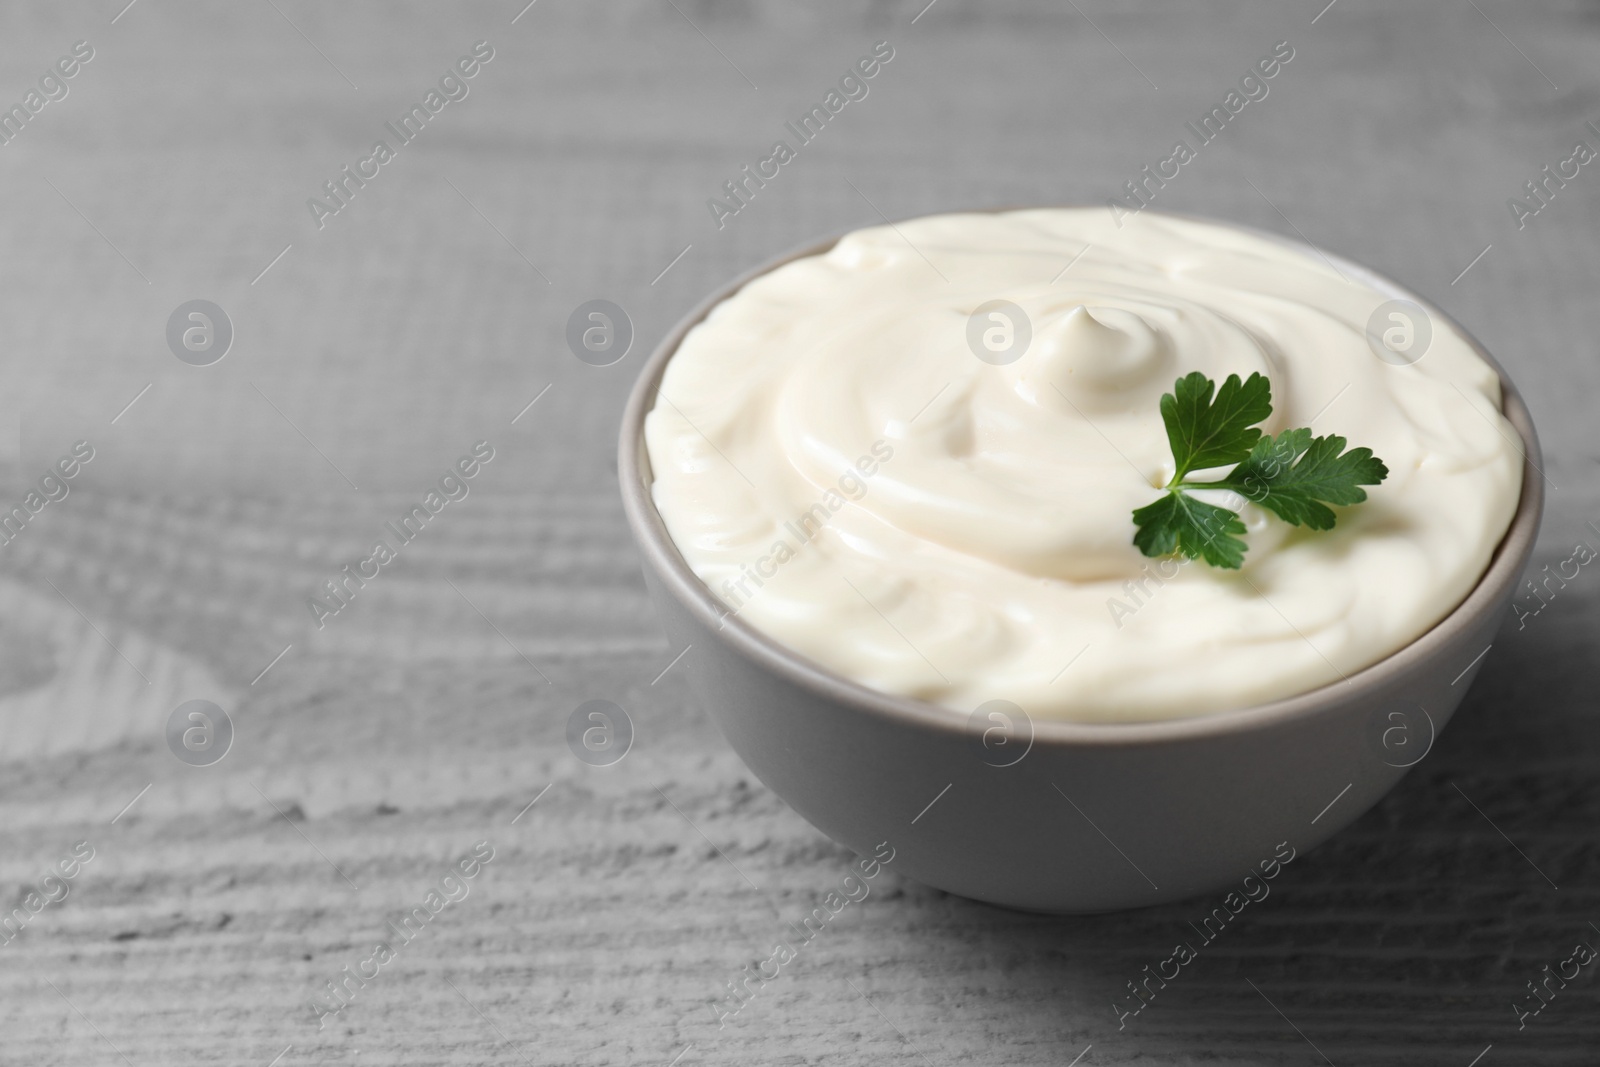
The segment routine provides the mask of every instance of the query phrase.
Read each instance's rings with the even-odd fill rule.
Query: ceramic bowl
[[[1145,906],[1238,887],[1245,876],[1314,847],[1368,810],[1425,756],[1468,690],[1507,611],[1537,536],[1543,500],[1539,445],[1528,411],[1512,382],[1468,333],[1425,299],[1359,265],[1273,234],[1237,227],[1323,256],[1390,297],[1410,300],[1462,333],[1501,374],[1505,416],[1520,435],[1525,460],[1521,502],[1487,570],[1471,594],[1438,624],[1403,649],[1337,683],[1270,703],[1195,718],[1124,725],[1039,720],[1005,723],[865,687],[811,661],[728,612],[681,557],[650,498],[651,470],[641,430],[667,363],[689,329],[751,278],[795,258],[826,252],[838,237],[792,253],[720,288],[675,327],[644,365],[621,421],[619,474],[626,515],[641,554],[647,586],[675,650],[693,646],[680,665],[693,691],[753,773],[822,833],[865,856],[886,841],[893,850],[892,870],[960,896],[1033,912],[1082,913]]]

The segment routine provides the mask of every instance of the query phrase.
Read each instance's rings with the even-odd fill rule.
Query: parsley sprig
[[[1294,525],[1319,530],[1333,529],[1337,516],[1329,505],[1348,506],[1367,500],[1363,485],[1379,485],[1388,475],[1388,467],[1365,446],[1345,451],[1346,438],[1336,435],[1313,437],[1310,428],[1288,429],[1273,437],[1255,427],[1272,413],[1270,381],[1256,372],[1244,381],[1230,374],[1220,389],[1200,371],[1176,380],[1174,392],[1162,395],[1160,409],[1177,469],[1158,500],[1131,513],[1137,528],[1132,541],[1146,557],[1181,555],[1223,568],[1239,569],[1246,551],[1245,526],[1235,511],[1194,498],[1188,489],[1230,490]],[[1219,481],[1187,481],[1188,474],[1230,465],[1235,467]]]

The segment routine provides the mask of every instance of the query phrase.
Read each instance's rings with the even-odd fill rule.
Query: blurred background
[[[1536,569],[1600,544],[1600,449],[1594,438],[1600,173],[1592,164],[1536,201],[1526,185],[1600,139],[1600,6],[1567,2],[1313,0],[1282,3],[636,0],[413,4],[94,2],[0,8],[0,165],[0,519],[20,507],[0,554],[0,1064],[924,1063],[1580,1063],[1600,1038],[1600,982],[1589,967],[1518,1028],[1530,981],[1600,937],[1600,736],[1592,671],[1600,580],[1584,571],[1533,618],[1509,619],[1455,725],[1381,806],[1310,856],[1123,1030],[1111,1005],[1215,900],[1093,918],[1041,919],[977,905],[884,874],[739,1015],[720,1026],[710,1005],[847,874],[852,860],[750,777],[694,703],[650,610],[616,496],[614,438],[625,393],[654,342],[714,285],[793,247],[848,228],[959,207],[1104,202],[1160,158],[1282,41],[1294,57],[1152,203],[1298,235],[1388,274],[1438,303],[1482,339],[1524,391],[1543,437],[1550,496]],[[894,50],[869,87],[731,218],[707,207],[880,41]],[[393,562],[341,604],[325,590],[482,441],[493,455]],[[481,840],[494,852],[468,888],[373,977],[351,982],[379,939]],[[625,759],[592,767],[568,748],[568,716],[592,698],[624,708],[634,735]],[[623,309],[632,345],[606,367],[576,358],[567,320],[591,299]],[[444,99],[408,143],[389,130],[433,91]],[[93,453],[69,481],[39,484],[80,441]],[[360,185],[346,178],[382,139],[394,154]]]

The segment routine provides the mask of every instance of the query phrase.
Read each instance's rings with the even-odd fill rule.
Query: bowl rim
[[[1371,696],[1426,661],[1492,608],[1518,580],[1536,539],[1544,501],[1542,454],[1531,416],[1519,391],[1501,366],[1472,333],[1428,299],[1372,269],[1310,243],[1261,228],[1197,214],[1144,209],[1143,214],[1217,226],[1271,240],[1319,258],[1393,298],[1413,301],[1435,320],[1454,328],[1500,377],[1503,416],[1517,429],[1525,465],[1517,510],[1477,584],[1453,610],[1417,638],[1377,662],[1315,689],[1244,707],[1178,718],[1117,722],[1088,722],[1028,716],[1035,746],[1150,745],[1255,732],[1309,718],[1338,705]],[[648,490],[652,475],[643,433],[644,420],[654,405],[665,368],[686,335],[718,305],[756,278],[797,259],[826,253],[856,226],[810,242],[745,271],[703,299],[675,325],[650,354],[630,390],[619,433],[618,476],[625,513],[646,567],[651,568],[666,590],[699,622],[745,659],[827,700],[904,725],[951,733],[967,733],[970,714],[917,698],[892,694],[858,683],[801,654],[730,611],[691,569],[668,532]],[[937,215],[986,214],[1096,206],[1090,204],[957,209]]]

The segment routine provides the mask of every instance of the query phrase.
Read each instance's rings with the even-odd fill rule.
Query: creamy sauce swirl
[[[989,699],[1011,700],[1035,718],[1125,722],[1191,716],[1260,703],[1337,681],[1403,647],[1448,614],[1480,579],[1518,504],[1522,466],[1517,433],[1501,416],[1498,377],[1455,329],[1435,318],[1421,359],[1380,359],[1368,341],[1369,320],[1389,298],[1308,251],[1218,225],[1143,214],[1119,227],[1100,209],[1053,209],[930,217],[850,233],[826,254],[793,261],[753,280],[693,328],[670,361],[645,428],[656,506],[689,567],[741,618],[822,665],[868,686],[969,711]],[[1156,499],[1174,465],[1157,405],[1179,376],[1198,369],[1214,380],[1258,372],[1271,379],[1274,409],[1265,432],[1303,425],[1372,448],[1392,473],[1328,533],[1294,528],[1250,503],[1241,507],[1250,546],[1242,572],[1146,558],[1133,545],[1131,511]]]

